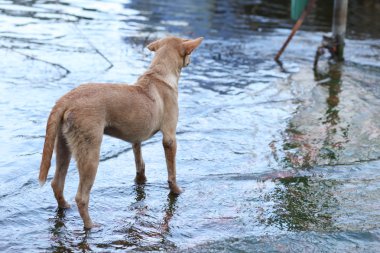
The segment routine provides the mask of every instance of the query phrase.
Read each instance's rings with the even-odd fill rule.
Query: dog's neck
[[[164,52],[157,52],[147,72],[152,72],[156,75],[154,76],[159,79],[176,91],[178,91],[178,83],[182,67],[182,61],[181,63],[176,55],[170,55],[170,53]]]

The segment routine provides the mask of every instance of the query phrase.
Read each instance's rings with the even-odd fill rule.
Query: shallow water
[[[361,4],[351,0],[345,64],[331,65],[323,58],[316,73],[312,71],[313,57],[323,33],[330,30],[331,8],[326,2],[320,5],[296,36],[283,56],[284,70],[271,60],[289,33],[292,23],[288,18],[289,3],[282,1],[202,1],[167,3],[144,1],[2,1],[0,5],[0,152],[0,251],[5,252],[107,252],[120,251],[262,252],[376,252],[380,245],[380,121],[378,117],[380,110],[380,34],[378,13],[380,6],[374,0]],[[146,163],[148,182],[145,186],[134,186],[134,161],[129,143],[105,137],[101,151],[101,161],[90,201],[90,214],[100,227],[85,232],[74,201],[78,179],[75,163],[71,164],[66,182],[65,193],[73,208],[63,211],[58,209],[50,186],[39,187],[37,180],[47,117],[52,106],[59,97],[79,84],[92,81],[133,83],[149,64],[153,54],[143,47],[151,40],[170,34],[186,37],[205,36],[205,41],[192,57],[192,63],[183,71],[180,82],[180,117],[177,132],[179,146],[177,156],[178,180],[185,192],[177,198],[168,195],[165,161],[159,133],[143,145],[143,155]],[[54,172],[54,165],[49,174],[49,182]]]

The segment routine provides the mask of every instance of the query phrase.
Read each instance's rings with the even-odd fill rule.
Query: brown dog
[[[147,48],[156,53],[149,68],[137,81],[135,85],[111,84],[92,84],[82,85],[71,91],[57,101],[50,114],[47,124],[46,134],[40,170],[39,180],[41,184],[45,184],[55,143],[56,143],[56,171],[51,184],[59,207],[66,208],[70,207],[63,196],[65,179],[72,153],[77,163],[80,179],[78,190],[75,198],[79,211],[84,223],[85,228],[91,228],[93,224],[88,212],[89,194],[94,182],[99,162],[100,149],[103,133],[132,143],[136,167],[136,183],[142,183],[146,182],[145,171],[145,165],[141,153],[141,142],[146,140],[160,130],[163,135],[163,141],[168,173],[168,183],[172,193],[179,194],[181,190],[176,183],[176,127],[178,119],[178,85],[181,69],[189,64],[192,51],[199,46],[203,39],[202,37],[193,40],[189,40],[173,37],[169,37],[150,43]]]

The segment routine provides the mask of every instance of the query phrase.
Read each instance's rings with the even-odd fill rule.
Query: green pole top
[[[296,19],[297,21],[306,7],[308,3],[308,0],[291,0],[291,19],[296,21]]]

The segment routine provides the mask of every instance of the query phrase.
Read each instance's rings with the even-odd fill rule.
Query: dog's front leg
[[[146,182],[145,169],[145,164],[142,157],[141,148],[141,143],[134,143],[133,146],[133,150],[135,159],[136,169],[136,173],[135,182],[138,184],[143,184]]]
[[[172,193],[176,194],[180,194],[182,191],[178,186],[176,182],[176,155],[177,145],[175,135],[173,136],[175,137],[169,137],[164,135],[163,141],[163,145],[165,152],[166,161],[168,173],[168,181],[169,187]]]

